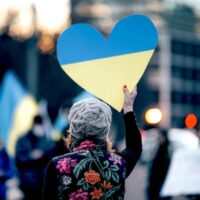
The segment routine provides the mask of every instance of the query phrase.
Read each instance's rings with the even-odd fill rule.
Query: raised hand
[[[123,108],[124,112],[125,113],[133,111],[133,106],[137,93],[137,91],[136,86],[131,93],[130,91],[129,93],[127,86],[125,86],[124,85],[123,90],[125,94],[124,104]]]

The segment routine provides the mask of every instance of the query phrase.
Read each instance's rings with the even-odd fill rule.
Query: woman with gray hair
[[[123,108],[124,112],[125,127],[126,133],[126,147],[123,151],[118,153],[113,150],[110,142],[108,136],[110,130],[112,113],[110,107],[101,101],[96,99],[88,99],[75,103],[70,110],[69,119],[70,125],[69,130],[69,134],[67,138],[67,144],[71,152],[69,153],[52,159],[47,168],[43,193],[43,200],[47,200],[51,199],[56,200],[96,200],[120,200],[124,199],[125,187],[125,180],[129,175],[133,169],[140,157],[142,149],[141,138],[133,112],[133,105],[137,93],[135,89],[130,94],[126,86],[124,86],[125,99]]]

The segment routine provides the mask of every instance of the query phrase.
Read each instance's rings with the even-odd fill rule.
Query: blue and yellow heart
[[[57,54],[59,62],[63,70],[78,84],[85,89],[106,102],[120,112],[123,106],[124,96],[122,88],[126,84],[130,91],[135,87],[145,70],[157,45],[158,39],[156,28],[148,17],[141,15],[131,15],[119,21],[113,30],[108,39],[103,36],[97,29],[87,24],[76,24],[71,26],[62,33],[59,38],[57,44]]]

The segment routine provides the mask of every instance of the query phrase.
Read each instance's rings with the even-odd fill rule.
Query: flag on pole
[[[9,70],[5,73],[2,83],[0,87],[0,134],[3,141],[10,155],[14,157],[15,151],[15,145],[17,140],[20,136],[28,131],[31,127],[33,118],[38,112],[38,107],[34,99],[23,86],[16,74],[13,71]]]

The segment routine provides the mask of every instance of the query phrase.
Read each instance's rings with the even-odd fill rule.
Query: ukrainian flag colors
[[[108,39],[107,39],[92,26],[85,24],[77,24],[70,27],[64,31],[58,40],[57,49],[58,59],[61,66],[66,73],[76,82],[85,89],[108,103],[119,111],[122,109],[124,95],[121,88],[126,84],[131,91],[139,80],[144,72],[153,53],[157,45],[158,38],[157,37],[157,32],[152,22],[146,17],[142,15],[132,15],[121,20],[114,28]]]
[[[141,53],[137,53],[109,58],[94,60],[86,62],[82,62],[81,65],[77,63],[69,65],[64,65],[62,66],[64,70],[70,77],[84,88],[87,88],[87,90],[99,97],[103,97],[103,100],[114,107],[115,109],[120,111],[119,105],[123,105],[123,98],[120,98],[120,102],[118,101],[113,101],[113,99],[119,99],[119,91],[122,91],[122,87],[126,82],[127,88],[132,88],[136,85],[144,71],[145,68],[143,66],[147,65],[149,60],[153,53],[153,51],[151,50]],[[86,79],[83,79],[84,76],[86,76],[86,72],[88,72],[92,75]],[[110,88],[110,84],[111,78],[113,83],[114,87]],[[138,78],[133,79],[133,75]],[[112,74],[115,77],[112,79]]]
[[[38,107],[35,101],[26,90],[25,90],[14,72],[10,71],[8,71],[4,76],[4,78],[2,84],[0,88],[0,122],[1,120],[0,130],[1,136],[8,150],[9,154],[13,156],[15,152],[15,145],[18,138],[29,130],[32,124],[32,120],[34,116],[38,113]]]

